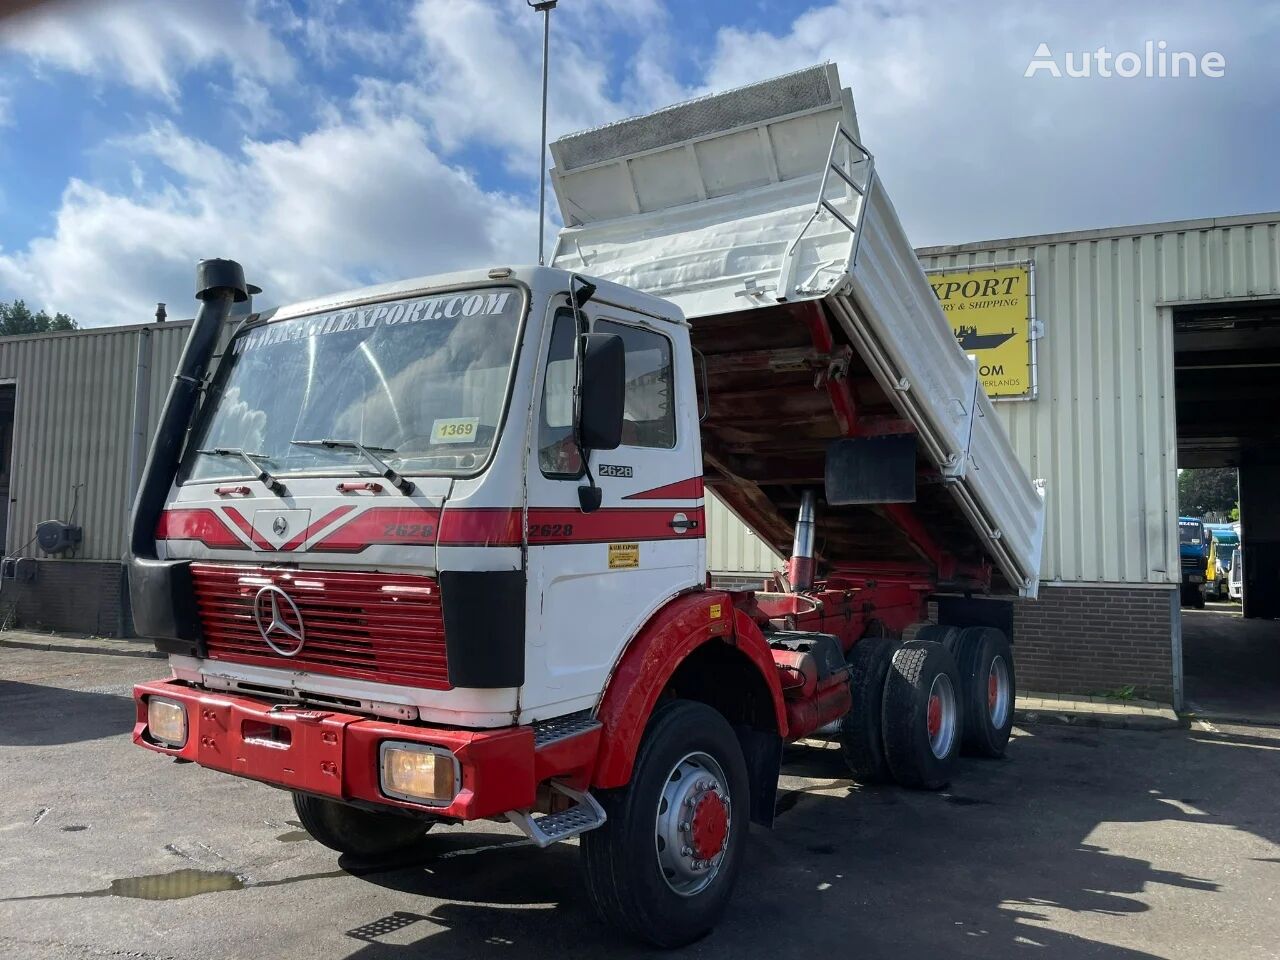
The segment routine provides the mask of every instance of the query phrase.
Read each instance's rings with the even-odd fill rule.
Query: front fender
[[[736,648],[756,667],[770,692],[778,733],[785,738],[787,730],[785,709],[777,671],[763,634],[747,615],[735,609],[727,593],[715,591],[702,591],[677,597],[656,612],[630,642],[611,675],[596,715],[603,726],[603,735],[591,784],[603,788],[619,787],[628,782],[646,725],[659,698],[676,669],[691,653],[707,643],[724,643]]]

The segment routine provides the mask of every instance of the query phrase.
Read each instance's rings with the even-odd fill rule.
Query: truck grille
[[[1181,568],[1184,570],[1195,570],[1205,567],[1206,563],[1205,558],[1181,557]]]
[[[428,577],[362,572],[296,570],[193,562],[191,569],[209,658],[245,664],[310,671],[319,674],[434,689],[450,689],[438,582]],[[273,650],[266,642],[255,619],[255,601],[261,589],[275,585],[296,604],[304,627],[302,649],[289,658]],[[289,650],[298,643],[288,636],[274,636],[277,645]],[[260,606],[264,624],[270,624],[269,595]],[[280,609],[292,620],[286,601],[279,600]]]

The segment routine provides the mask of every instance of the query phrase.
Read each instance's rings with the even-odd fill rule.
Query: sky
[[[518,0],[63,0],[0,20],[0,297],[71,314],[84,326],[147,322],[161,300],[175,317],[192,315],[194,262],[214,255],[241,260],[263,307],[371,283],[462,268],[536,261],[541,18]],[[1280,3],[1021,0],[1017,3],[884,0],[559,0],[552,25],[549,135],[556,136],[830,59],[853,91],[861,132],[915,246],[1136,223],[1279,210]],[[1067,52],[1143,50],[1147,41],[1226,61],[1222,77],[1055,77],[1046,69],[1024,76],[1042,42],[1063,68]]]

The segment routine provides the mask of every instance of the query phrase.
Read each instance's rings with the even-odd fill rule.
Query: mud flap
[[[741,746],[748,771],[751,821],[765,828],[772,828],[774,820],[777,789],[782,758],[783,744],[781,736],[775,732],[758,730],[745,725],[737,725],[734,730]]]

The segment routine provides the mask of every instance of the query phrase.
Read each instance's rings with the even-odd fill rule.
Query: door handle
[[[669,522],[668,526],[674,530],[681,533],[698,528],[699,524],[697,520],[691,519],[682,514],[678,514]]]

